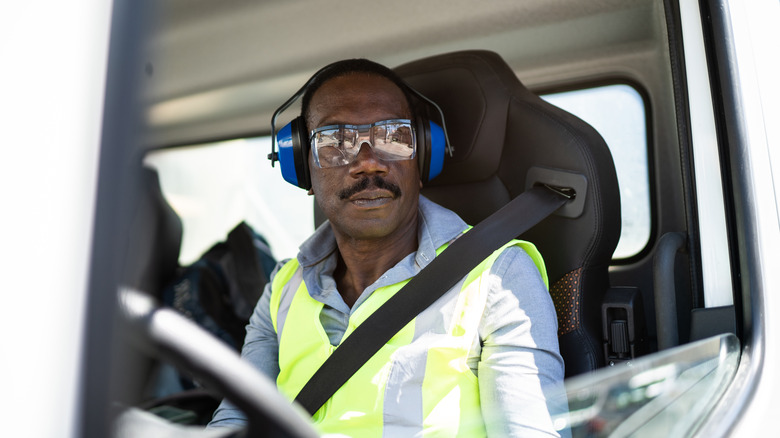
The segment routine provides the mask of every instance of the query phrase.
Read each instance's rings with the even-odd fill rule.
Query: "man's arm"
[[[247,332],[241,354],[243,359],[248,361],[256,367],[262,373],[275,382],[279,372],[278,357],[278,342],[277,335],[271,322],[270,309],[271,283],[282,263],[277,265],[258,302],[247,326]],[[240,427],[246,423],[246,416],[228,401],[224,399],[215,412],[213,418],[207,427]]]
[[[492,267],[486,307],[479,329],[482,348],[478,371],[481,405],[489,436],[557,436],[551,420],[551,415],[566,410],[566,405],[555,406],[553,398],[561,391],[564,374],[564,365],[558,349],[556,313],[549,294],[531,258],[519,247],[510,247],[501,254]]]

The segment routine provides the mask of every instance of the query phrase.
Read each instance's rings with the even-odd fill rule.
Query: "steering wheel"
[[[249,436],[298,437],[319,437],[312,425],[306,412],[299,406],[291,403],[277,391],[276,385],[246,362],[240,359],[239,355],[196,324],[173,310],[159,307],[151,296],[129,288],[122,288],[119,292],[119,314],[133,345],[188,372],[208,388],[221,394],[238,408],[247,416],[248,426],[243,431],[230,433]],[[139,412],[131,410],[119,416],[117,435],[126,436],[160,436],[166,432],[154,433],[149,429],[183,428]],[[189,427],[184,435],[203,437],[225,436],[223,431]],[[139,434],[139,428],[143,428],[143,434]]]

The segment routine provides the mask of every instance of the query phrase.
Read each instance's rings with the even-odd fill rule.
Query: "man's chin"
[[[368,211],[360,218],[347,218],[343,217],[335,222],[331,218],[331,224],[336,232],[352,239],[359,240],[379,240],[387,237],[393,234],[398,228],[398,224],[390,219],[386,214],[370,214],[375,212]]]

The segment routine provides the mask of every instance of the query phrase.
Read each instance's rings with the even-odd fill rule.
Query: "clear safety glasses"
[[[354,161],[364,143],[368,143],[379,159],[386,161],[408,160],[415,157],[416,145],[414,130],[411,121],[407,119],[392,119],[365,125],[330,125],[314,129],[309,136],[315,162],[321,168],[334,167],[348,165]]]

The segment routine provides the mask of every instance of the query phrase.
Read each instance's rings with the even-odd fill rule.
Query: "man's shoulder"
[[[545,284],[548,285],[548,280],[545,263],[542,255],[533,243],[527,241],[514,239],[495,252],[496,258],[493,267],[494,272],[500,275],[506,275],[507,270],[524,270],[531,266],[535,267]]]
[[[459,221],[465,223],[456,212],[433,201],[423,195],[419,195],[419,209],[423,215],[432,218],[442,217],[455,218]]]
[[[460,217],[457,213],[432,201],[424,196],[420,194],[419,203],[419,209],[421,216],[422,237],[424,238],[426,233],[430,235],[431,240],[436,248],[455,239],[466,230],[468,229],[468,225]]]
[[[298,269],[300,265],[299,261],[295,258],[288,258],[277,262],[277,263],[272,272],[269,279],[269,283],[273,284],[279,281],[286,281],[293,272]]]
[[[301,266],[312,266],[323,261],[336,251],[337,247],[336,240],[329,221],[325,221],[315,230],[313,234],[300,245],[297,259]]]

